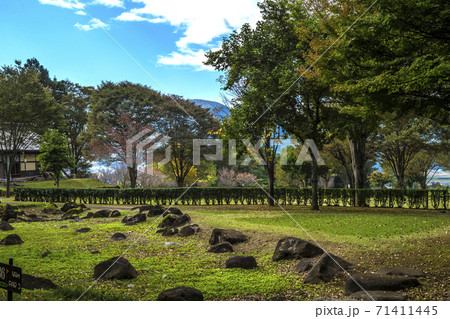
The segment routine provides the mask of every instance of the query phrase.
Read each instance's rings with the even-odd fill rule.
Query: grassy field
[[[422,286],[402,292],[411,300],[446,300],[448,288],[450,239],[450,220],[448,215],[433,211],[423,211],[402,209],[344,208],[324,208],[320,213],[296,206],[286,207],[290,217],[280,209],[263,206],[234,206],[198,207],[179,207],[191,216],[193,223],[199,224],[203,231],[189,238],[166,237],[156,234],[157,218],[151,218],[145,223],[134,226],[125,226],[120,223],[121,218],[90,219],[75,223],[63,221],[32,223],[12,223],[16,230],[8,232],[0,232],[0,239],[11,233],[17,233],[26,242],[19,246],[0,246],[0,261],[7,262],[8,257],[14,257],[15,265],[22,267],[26,273],[51,279],[62,288],[51,291],[35,291],[23,290],[22,295],[16,295],[15,300],[76,300],[90,285],[94,284],[82,300],[155,300],[160,291],[178,286],[191,286],[201,290],[206,300],[313,300],[320,297],[343,298],[343,277],[330,283],[315,285],[303,283],[303,275],[293,272],[296,261],[273,262],[271,258],[277,241],[286,236],[292,236],[311,241],[316,240],[328,251],[357,265],[361,271],[375,271],[381,267],[398,265],[417,268],[427,273],[427,277],[421,280]],[[139,272],[139,276],[134,280],[94,282],[93,269],[99,262],[123,254]],[[209,237],[213,228],[232,228],[240,230],[250,236],[249,242],[237,245],[234,253],[217,254],[207,253]],[[259,264],[256,270],[224,269],[224,261],[232,255],[253,255]],[[113,242],[109,239],[116,231],[129,235],[127,241]],[[93,230],[88,233],[76,233],[75,229],[89,227]],[[42,207],[28,207],[24,211],[39,213]],[[178,246],[163,247],[164,242],[178,242]],[[40,256],[48,249],[53,252],[44,259]],[[93,255],[89,252],[94,249],[102,251],[100,255]],[[6,292],[0,291],[0,300],[6,300]],[[129,215],[131,211],[121,211]],[[66,229],[59,228],[66,224]]]
[[[97,180],[91,179],[64,179],[60,181],[60,188],[92,188],[113,187],[103,183]],[[19,183],[20,186],[30,188],[55,188],[55,181],[49,180],[50,181],[33,182],[29,182]]]

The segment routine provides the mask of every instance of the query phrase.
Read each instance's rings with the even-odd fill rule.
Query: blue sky
[[[1,40],[0,59],[0,66],[13,64],[15,59],[24,60],[35,56],[49,71],[51,76],[55,76],[59,79],[68,79],[79,84],[95,86],[106,80],[117,82],[126,80],[147,85],[157,90],[190,98],[206,99],[221,102],[220,87],[216,80],[220,74],[203,66],[204,52],[220,47],[220,41],[233,30],[247,22],[254,24],[259,18],[259,11],[254,0],[118,0],[0,0],[0,36]],[[132,59],[122,50],[120,46],[128,52]]]

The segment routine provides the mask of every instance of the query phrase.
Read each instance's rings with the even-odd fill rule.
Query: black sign
[[[0,287],[16,293],[21,293],[22,283],[22,269],[18,267],[13,266],[6,264],[0,263]]]

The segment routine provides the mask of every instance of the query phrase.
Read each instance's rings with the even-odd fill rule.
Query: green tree
[[[18,157],[18,152],[38,143],[39,137],[42,134],[50,127],[55,127],[62,119],[60,108],[53,98],[49,89],[43,87],[39,80],[40,75],[39,71],[34,68],[28,68],[22,65],[20,61],[16,61],[14,65],[10,66],[3,66],[0,70],[0,154],[6,178],[7,193],[7,197],[10,197],[11,178],[11,174]]]
[[[58,188],[63,169],[72,169],[74,165],[74,162],[69,150],[68,140],[66,136],[53,128],[42,136],[40,147],[40,153],[37,157],[42,171],[48,171],[53,173],[56,185]]]

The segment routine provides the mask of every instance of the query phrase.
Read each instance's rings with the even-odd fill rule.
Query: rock
[[[116,210],[115,210],[111,212],[110,217],[117,218],[115,217],[120,217],[121,215],[120,211]]]
[[[5,207],[2,218],[2,220],[7,221],[10,219],[17,219],[18,215],[19,215],[20,211],[18,208],[8,204],[6,204]]]
[[[78,218],[80,217],[76,214],[78,213],[68,212],[66,213],[64,213],[60,218],[61,221],[72,219]]]
[[[44,258],[51,254],[52,252],[48,250],[42,254],[41,257]]]
[[[98,211],[93,214],[93,218],[106,218],[110,217],[111,213],[111,211],[109,210],[100,210]]]
[[[162,236],[172,236],[178,233],[178,228],[168,227],[167,227],[161,232]]]
[[[12,234],[5,237],[5,238],[0,241],[0,245],[6,245],[4,246],[11,245],[17,245],[22,244],[24,243],[22,239],[17,235],[16,234]]]
[[[122,223],[125,223],[126,226],[135,225],[146,221],[146,215],[141,213],[140,213],[130,217],[125,216],[122,220]]]
[[[179,243],[173,242],[167,242],[162,245],[165,247],[171,246],[175,246],[179,245]]]
[[[241,232],[231,229],[214,229],[212,232],[209,242],[210,245],[214,245],[218,244],[222,242],[228,242],[233,245],[236,244],[247,241],[248,240],[248,236],[247,236]]]
[[[190,225],[182,227],[178,233],[178,236],[183,237],[188,237],[193,235],[197,233],[201,230],[199,226],[196,224],[192,225]]]
[[[324,253],[319,259],[306,276],[304,280],[305,283],[309,283],[316,284],[324,282],[329,282],[333,280],[337,274],[341,273],[354,267],[354,265],[334,255]]]
[[[159,205],[149,205],[151,206],[146,206],[146,209],[143,211],[141,212],[148,212],[147,215],[148,217],[152,217],[159,216],[163,214],[165,210],[163,206]]]
[[[94,217],[94,213],[90,212],[88,212],[87,215],[82,218],[83,219],[89,219]]]
[[[298,259],[314,257],[321,255],[324,252],[321,248],[311,243],[301,239],[293,237],[287,237],[280,240],[277,245],[274,252],[272,259],[276,261],[284,259]]]
[[[407,297],[396,292],[390,291],[369,291],[365,292],[363,291],[359,291],[350,295],[349,298],[353,299],[369,301],[375,300],[376,301],[406,301]]]
[[[94,254],[100,254],[102,253],[98,250],[93,250],[89,253]]]
[[[76,232],[81,233],[86,233],[90,231],[91,231],[91,229],[86,227],[87,228],[81,228],[77,230],[76,231]]]
[[[235,268],[252,269],[257,267],[256,259],[252,256],[234,256],[226,260],[225,264],[225,268]]]
[[[304,259],[302,260],[295,266],[294,271],[297,272],[304,272],[308,271],[313,267],[317,260],[314,258],[310,258],[308,259]]]
[[[344,293],[348,295],[361,290],[363,288],[368,291],[376,291],[380,290],[385,291],[395,291],[415,287],[420,285],[419,281],[415,278],[399,276],[393,276],[376,274],[360,273],[354,275],[345,282]],[[359,285],[356,283],[357,281]]]
[[[65,225],[64,225],[58,228],[63,229],[65,229],[69,227]]]
[[[228,242],[221,242],[220,244],[214,245],[209,248],[208,252],[217,253],[234,252],[233,246]]]
[[[127,239],[127,236],[125,234],[118,232],[120,233],[117,233],[113,234],[111,238],[110,239],[114,241],[122,241]]]
[[[78,204],[74,202],[68,202],[67,204],[66,202],[60,210],[65,213],[65,212],[69,212],[72,209],[76,209],[81,208],[82,210],[88,208],[83,204]]]
[[[384,267],[386,268],[382,268],[376,272],[375,271],[376,274],[389,275],[403,276],[412,277],[426,277],[426,274],[422,271],[417,269],[404,267]]]
[[[177,217],[176,215],[168,214],[170,215],[166,215],[163,220],[159,223],[158,228],[162,228],[171,227]]]
[[[94,271],[94,279],[102,279],[109,280],[116,279],[120,280],[127,279],[135,279],[138,275],[136,269],[132,266],[128,260],[122,257],[115,257],[108,260],[102,262],[95,266]]]
[[[164,279],[168,279],[171,278],[167,275],[166,274],[162,275],[162,277],[163,281]]]
[[[160,205],[146,205],[144,206],[140,206],[132,208],[131,211],[135,210],[139,210],[139,213],[156,211],[160,211],[162,208],[161,215],[164,210],[164,208]],[[150,218],[150,213],[149,216]],[[153,214],[152,216],[154,216]]]
[[[163,217],[167,216],[168,214],[177,215],[179,216],[184,215],[183,214],[180,209],[179,209],[175,207],[171,207],[167,208],[164,212],[163,210]]]
[[[26,274],[22,274],[22,287],[23,289],[34,290],[40,289],[47,290],[54,289],[58,288],[51,280],[39,277]]]
[[[48,203],[47,203],[43,210],[43,213],[46,214],[58,214],[60,211],[57,205],[51,202],[50,202]]]
[[[203,296],[202,292],[194,288],[181,286],[166,290],[160,293],[157,298],[158,301],[203,301]]]
[[[190,222],[191,219],[189,215],[185,214],[180,215],[176,215],[168,214],[158,226],[158,228],[175,227],[180,227]]]
[[[82,219],[80,217],[76,216],[73,218],[74,219],[69,221],[70,223],[74,223],[82,221]]]
[[[0,231],[10,231],[15,229],[14,227],[9,224],[6,220],[2,220],[0,224]]]

